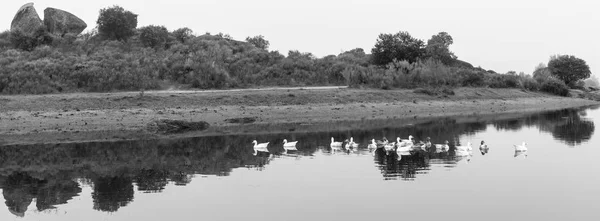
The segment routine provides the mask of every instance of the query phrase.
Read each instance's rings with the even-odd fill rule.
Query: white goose
[[[525,155],[523,156],[527,157],[528,147],[527,149],[527,145],[524,141],[521,145],[514,145],[515,149],[515,153],[514,157],[516,157],[520,155]]]
[[[408,139],[402,139],[401,142],[406,143],[414,143],[413,140],[414,142],[413,138],[415,138],[411,135],[409,135]]]
[[[472,151],[471,143],[469,141],[466,146],[456,146],[455,156],[468,156],[472,155],[471,151]]]
[[[257,155],[259,151],[260,152],[264,152],[269,153],[269,149],[268,151],[267,147],[269,143],[270,142],[264,143],[260,143],[260,144],[255,140],[251,143],[253,143],[254,155]]]
[[[371,142],[372,143],[367,146],[367,147],[370,152],[375,150],[377,149],[377,145],[374,138],[373,140],[372,138]]]
[[[331,141],[331,142],[330,146],[332,150],[332,152],[338,151],[341,150],[342,146],[343,146],[343,142],[336,142],[334,138],[332,136]]]
[[[419,145],[420,148],[425,151],[428,151],[431,146],[432,146],[431,139],[430,137],[427,137],[425,142],[420,142]]]
[[[520,145],[514,145],[515,149],[515,151],[527,151],[528,149],[526,145],[528,145],[524,142]]]
[[[349,142],[350,148],[354,149],[358,149],[359,145],[359,143],[354,142],[353,137],[350,138],[350,144]]]
[[[296,145],[298,142],[299,141],[288,142],[287,139],[284,139],[283,142],[283,147],[285,151],[285,153],[288,153],[286,152],[290,150],[294,151],[297,151]]]
[[[456,146],[456,150],[459,151],[472,151],[471,142],[468,142],[466,146]]]
[[[411,142],[402,142],[400,138],[398,136],[396,146],[396,152],[399,156],[406,155],[410,155],[410,151],[412,150],[414,144]]]
[[[486,142],[482,140],[480,145],[479,148],[480,151],[482,155],[484,155],[488,153],[489,152],[489,148],[487,144],[484,143]]]
[[[449,142],[447,139],[444,144],[435,144],[436,150],[444,151],[448,151],[449,149]]]
[[[396,144],[394,143],[396,142],[388,142],[388,143],[384,145],[384,148],[386,152],[388,155],[392,152],[395,151]]]

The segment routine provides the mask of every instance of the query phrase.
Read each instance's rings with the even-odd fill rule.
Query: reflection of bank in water
[[[594,122],[586,118],[586,109],[564,109],[566,110],[553,111],[534,114],[519,118],[514,119],[497,121],[493,122],[494,127],[498,130],[508,130],[517,131],[525,127],[530,127],[535,126],[541,131],[550,133],[554,138],[572,146],[579,145],[590,140],[594,132],[595,128]]]

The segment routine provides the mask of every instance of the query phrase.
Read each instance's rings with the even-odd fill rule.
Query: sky
[[[454,43],[450,48],[459,58],[474,65],[504,73],[508,71],[524,72],[530,75],[539,63],[547,63],[551,55],[562,54],[574,55],[586,61],[592,70],[600,70],[600,1],[586,0],[508,0],[498,1],[476,0],[414,0],[410,1],[394,0],[311,0],[295,1],[273,0],[154,0],[120,0],[87,1],[65,0],[43,0],[32,2],[43,20],[43,9],[51,7],[69,11],[84,20],[88,25],[88,30],[94,28],[100,9],[116,5],[138,14],[138,27],[149,25],[163,25],[172,30],[183,27],[189,27],[197,34],[225,32],[237,40],[243,40],[248,36],[263,35],[271,44],[270,49],[286,54],[290,49],[313,53],[317,58],[361,47],[369,53],[380,33],[394,33],[407,30],[412,36],[426,41],[433,35],[445,31],[453,37]],[[12,0],[3,2],[0,11],[0,31],[10,29],[10,24],[16,12],[22,5],[31,1]]]

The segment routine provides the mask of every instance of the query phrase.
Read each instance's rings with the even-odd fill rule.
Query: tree
[[[194,37],[193,32],[192,30],[186,27],[182,28],[180,28],[172,32],[172,36],[177,40],[182,43],[184,43],[189,39],[193,38]]]
[[[246,40],[247,42],[252,44],[256,47],[263,50],[268,50],[268,49],[270,45],[269,41],[268,41],[261,35],[257,35],[259,36],[251,37],[247,37]]]
[[[589,78],[591,74],[589,67],[584,60],[583,60],[571,55],[560,55],[555,57],[552,57],[548,64],[548,68],[552,75],[565,82],[565,84],[569,85],[583,79]]]
[[[100,10],[100,14],[97,21],[98,29],[99,33],[106,38],[112,40],[126,40],[135,34],[135,29],[137,26],[137,17],[138,15],[124,9],[124,8],[115,5],[115,6],[103,9]]]
[[[146,47],[158,48],[163,47],[166,45],[169,35],[169,33],[166,27],[162,26],[159,26],[151,25],[144,27],[140,28],[140,40],[142,44]]]
[[[424,52],[424,43],[422,40],[414,38],[407,32],[402,31],[395,34],[380,34],[374,47],[371,51],[372,53],[372,64],[384,66],[386,65],[394,60],[399,60],[397,61],[405,60],[411,63],[413,63],[423,56]]]
[[[425,48],[426,54],[427,56],[440,61],[445,64],[448,65],[452,64],[456,60],[456,56],[449,50],[449,46],[453,43],[453,39],[447,32],[441,32],[436,35],[434,35],[429,39]]]
[[[43,45],[48,45],[52,43],[53,39],[49,33],[43,28],[38,28],[32,35],[25,33],[18,29],[11,32],[9,36],[9,39],[14,48],[15,48],[27,51],[31,51],[38,46]]]

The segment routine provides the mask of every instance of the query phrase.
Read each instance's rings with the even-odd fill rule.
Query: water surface
[[[19,146],[0,146],[0,186],[4,200],[0,207],[0,220],[164,220],[176,218],[183,220],[399,220],[600,220],[600,216],[596,211],[600,205],[599,145],[600,137],[595,132],[595,125],[600,119],[600,110],[592,108],[536,113],[498,121],[461,122],[451,118],[434,120],[423,124],[366,130],[248,135],[234,135],[170,140]],[[430,136],[435,144],[448,140],[452,144],[450,151],[416,151],[410,156],[387,155],[381,152],[373,154],[364,148],[370,139],[407,137],[412,134],[418,141]],[[340,141],[352,137],[362,145],[358,151],[331,153],[329,146],[331,136]],[[269,149],[271,153],[254,156],[251,142],[255,139],[261,142],[270,142]],[[453,147],[473,142],[473,156],[457,157]],[[283,138],[299,141],[297,152],[283,153],[282,142]],[[528,153],[516,153],[512,145],[528,142]],[[476,148],[482,139],[491,147],[485,156]]]

